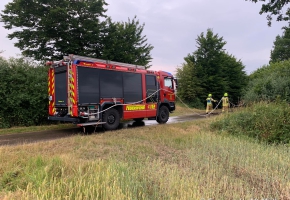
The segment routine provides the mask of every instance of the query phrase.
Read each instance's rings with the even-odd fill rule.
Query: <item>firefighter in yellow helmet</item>
[[[206,100],[207,104],[206,109],[206,114],[210,113],[211,112],[213,107],[212,102],[218,102],[212,98],[212,94],[208,94],[208,98]]]
[[[229,107],[229,103],[228,94],[226,93],[224,93],[224,96],[222,98],[222,112],[227,112],[228,114]]]

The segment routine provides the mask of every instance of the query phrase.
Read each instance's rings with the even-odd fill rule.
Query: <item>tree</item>
[[[216,34],[215,35],[211,29],[208,29],[206,35],[202,33],[196,38],[197,46],[197,50],[187,56],[181,69],[178,69],[177,77],[180,79],[181,85],[179,85],[178,92],[181,96],[181,97],[195,102],[194,98],[198,98],[200,103],[205,103],[206,96],[210,93],[214,95],[212,97],[221,98],[225,92],[228,92],[234,103],[238,102],[238,97],[241,97],[242,89],[247,84],[246,74],[244,71],[244,67],[241,61],[236,59],[235,57],[225,52],[224,47],[226,43],[223,38]],[[183,90],[192,91],[185,95]],[[191,90],[183,89],[190,86]]]
[[[106,11],[103,6],[107,5],[104,0],[85,0],[81,1],[77,0],[13,0],[12,2],[7,4],[1,15],[1,21],[5,24],[4,28],[11,29],[15,27],[19,29],[8,35],[8,39],[19,39],[14,45],[19,48],[24,56],[36,58],[36,60],[57,59],[61,58],[62,55],[72,53],[72,54],[87,55],[93,56],[98,55],[97,48],[100,42],[99,34],[105,24],[101,21],[101,17],[106,18],[104,14]]]
[[[203,104],[199,97],[200,94],[204,93],[204,89],[200,86],[200,81],[197,77],[197,72],[194,64],[191,60],[186,57],[185,59],[186,61],[187,62],[183,63],[181,67],[177,68],[177,72],[176,76],[178,77],[178,94],[182,99],[185,102],[191,106],[198,108],[202,108]],[[192,55],[188,55],[189,57]]]
[[[290,28],[288,27],[283,27],[284,31],[282,35],[281,36],[279,35],[277,36],[275,41],[274,42],[273,50],[271,50],[270,60],[270,64],[272,62],[277,62],[286,60],[290,59]]]
[[[261,14],[266,13],[270,13],[267,15],[268,25],[269,26],[271,26],[272,19],[272,15],[278,16],[277,17],[276,21],[288,21],[289,19],[290,12],[290,8],[288,8],[286,9],[286,13],[284,14],[282,10],[289,2],[290,4],[290,0],[271,0],[267,2],[269,3],[264,3],[259,13]],[[263,1],[264,2],[267,0],[248,0],[256,3],[259,1]]]
[[[7,36],[11,39],[15,38],[19,40],[15,44],[22,52],[25,57],[31,57],[40,61],[61,59],[63,55],[74,54],[98,58],[102,58],[122,62],[147,66],[151,59],[150,52],[153,48],[147,41],[146,36],[142,36],[144,25],[140,25],[136,18],[125,23],[118,22],[114,23],[106,17],[104,6],[108,4],[103,0],[42,0],[13,0],[13,2],[7,4],[1,15],[1,21],[5,24],[4,28],[11,29],[15,27],[20,28]]]
[[[140,25],[140,23],[135,16],[132,20],[128,19],[128,22],[119,22],[113,23],[110,18],[107,21],[106,35],[104,35],[103,40],[104,47],[102,49],[101,54],[101,58],[111,60],[145,66],[148,68],[150,67],[148,64],[152,59],[150,52],[154,47],[147,43],[146,35],[142,36],[143,31],[145,24]]]
[[[241,99],[243,94],[243,90],[246,88],[248,81],[248,77],[244,69],[245,68],[241,60],[239,60],[232,55],[229,54],[225,52],[223,52],[221,59],[221,63],[222,67],[221,69],[222,73],[221,76],[223,81],[223,85],[224,91],[230,94],[230,99],[233,103],[237,104],[240,100]]]
[[[198,95],[204,99],[206,99],[208,93],[212,93],[214,97],[219,96],[224,90],[223,86],[223,82],[221,74],[222,65],[221,64],[221,57],[224,51],[223,48],[226,43],[223,39],[223,37],[219,37],[218,34],[214,34],[212,30],[208,28],[206,35],[202,32],[196,40],[197,44],[197,50],[193,54],[195,59],[195,63],[197,72],[197,78],[200,80],[202,88],[204,88],[204,93]]]

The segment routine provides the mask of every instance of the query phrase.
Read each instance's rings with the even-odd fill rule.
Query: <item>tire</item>
[[[140,122],[144,120],[144,118],[134,118],[133,120],[136,122]]]
[[[169,118],[169,109],[165,106],[161,106],[159,110],[159,115],[158,113],[157,120],[156,120],[159,124],[163,124],[167,122]]]
[[[103,115],[103,122],[107,122],[102,126],[107,130],[113,130],[117,129],[120,123],[120,117],[119,112],[115,109],[108,109],[110,110],[106,111],[105,112]]]

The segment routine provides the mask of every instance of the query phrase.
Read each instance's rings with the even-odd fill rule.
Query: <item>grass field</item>
[[[175,124],[169,124],[128,129],[89,135],[78,135],[58,140],[14,146],[0,146],[0,199],[109,199],[290,199],[290,165],[289,146],[285,145],[276,146],[259,143],[252,139],[242,138],[209,130],[209,124],[215,117],[206,119]]]

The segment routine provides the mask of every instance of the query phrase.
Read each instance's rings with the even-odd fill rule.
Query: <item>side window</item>
[[[156,77],[155,75],[146,75],[146,99],[147,97],[146,101],[147,103],[150,102],[157,102],[158,100],[158,94],[157,90],[158,90],[157,84]]]
[[[173,83],[171,78],[166,78],[165,77],[164,82],[165,87],[168,87],[172,89],[173,87]]]

